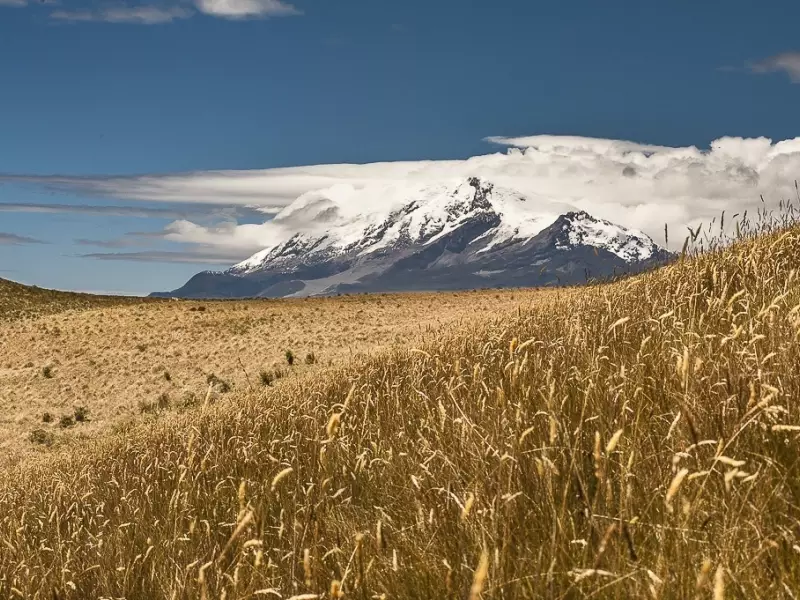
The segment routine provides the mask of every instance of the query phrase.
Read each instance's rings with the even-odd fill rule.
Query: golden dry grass
[[[63,292],[24,285],[0,278],[0,323],[8,321],[57,313],[70,310],[75,311],[105,306],[108,307],[129,304],[156,303],[161,301],[152,299],[118,296],[107,296],[68,292]]]
[[[542,293],[509,291],[336,297],[323,299],[208,302],[145,301],[133,298],[107,298],[78,295],[66,295],[68,302],[54,303],[62,294],[22,287],[15,299],[28,315],[0,323],[0,465],[18,461],[31,452],[49,451],[52,447],[77,442],[117,426],[126,426],[143,417],[152,419],[168,410],[181,410],[204,400],[210,375],[229,384],[228,394],[237,395],[262,386],[261,372],[268,378],[295,375],[310,370],[305,358],[313,352],[316,368],[362,353],[408,343],[427,329],[469,317],[476,311],[495,313],[522,302],[524,306]],[[77,406],[89,409],[89,420],[62,429],[61,417],[72,414]],[[284,357],[287,349],[297,357],[291,370]],[[51,314],[35,317],[37,301]],[[30,434],[38,430],[34,442]]]
[[[235,401],[226,400],[86,444],[45,461],[31,461],[0,477],[0,596],[30,598],[506,598],[795,598],[800,592],[800,405],[800,285],[800,229],[792,228],[611,285],[552,292],[532,307],[431,335],[419,349],[396,349],[292,380],[285,385]]]

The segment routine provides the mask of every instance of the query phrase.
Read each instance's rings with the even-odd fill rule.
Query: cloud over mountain
[[[800,172],[800,138],[776,142],[766,138],[725,137],[713,141],[708,149],[693,147],[671,148],[626,141],[564,136],[490,137],[488,141],[507,146],[507,151],[460,160],[321,165],[246,171],[216,171],[130,177],[46,177],[0,176],[0,180],[32,183],[59,190],[132,200],[240,205],[278,214],[264,223],[239,225],[232,221],[209,228],[189,219],[175,221],[166,231],[169,240],[237,250],[271,244],[292,233],[327,228],[359,212],[384,211],[432,182],[453,182],[476,176],[527,195],[535,211],[558,214],[571,210],[584,210],[597,217],[641,230],[662,241],[664,224],[677,231],[711,220],[725,210],[730,215],[760,206],[762,194],[768,203],[796,197],[795,180]],[[674,235],[672,246],[681,244],[683,235]]]

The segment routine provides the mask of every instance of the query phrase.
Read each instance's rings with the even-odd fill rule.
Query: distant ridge
[[[9,280],[0,278],[0,321],[53,314],[69,310],[84,310],[93,308],[147,302],[148,298],[124,296],[100,295],[84,293],[60,291],[26,285]]]

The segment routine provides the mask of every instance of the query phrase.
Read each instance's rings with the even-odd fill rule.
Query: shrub
[[[89,414],[90,412],[88,408],[84,406],[79,406],[74,409],[74,418],[76,422],[89,422]]]
[[[172,381],[172,377],[169,371],[164,371],[164,372],[163,376],[166,381],[170,382]]]
[[[70,414],[71,415],[64,415],[60,418],[59,425],[62,428],[69,428],[75,425],[75,420],[74,416]]]
[[[44,378],[49,379],[53,377],[53,374],[52,367],[48,365],[49,366],[45,366],[42,370],[42,374]]]
[[[265,370],[260,370],[260,381],[263,387],[269,386],[273,383],[274,378],[273,374]]]
[[[216,375],[212,373],[208,375],[206,380],[208,384],[212,385],[217,392],[221,393],[225,393],[229,392],[231,388],[230,384],[226,381],[216,376]]]
[[[138,405],[139,412],[142,414],[155,414],[170,408],[171,404],[171,399],[167,393],[161,393],[155,401],[143,400],[139,400]]]
[[[157,406],[156,402],[141,399],[138,402],[138,409],[141,414],[152,414],[157,412]]]
[[[52,445],[54,439],[53,434],[43,429],[39,428],[32,431],[29,436],[29,440],[33,443],[48,446]]]
[[[271,370],[260,370],[260,381],[263,386],[268,386],[274,383],[278,380],[286,376],[288,372],[287,370],[278,366],[274,366]]]
[[[188,408],[193,406],[197,404],[198,400],[198,396],[194,392],[187,390],[182,395],[180,404],[184,408]]]
[[[293,352],[290,350],[286,350],[285,355],[286,360],[289,366],[293,366],[295,358]]]
[[[48,412],[44,412],[42,416],[42,422],[47,423],[51,423],[53,420],[53,416],[52,414]]]
[[[315,354],[311,352],[307,354],[305,358],[305,362],[307,365],[311,365],[316,364],[317,360]]]

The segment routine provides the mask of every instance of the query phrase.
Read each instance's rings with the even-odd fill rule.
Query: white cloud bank
[[[713,141],[708,150],[694,147],[670,148],[625,141],[561,136],[534,136],[513,138],[494,137],[487,140],[510,147],[506,152],[473,157],[465,160],[326,165],[247,171],[223,171],[116,178],[1,178],[34,182],[54,188],[135,200],[243,205],[278,213],[274,220],[255,225],[230,222],[208,228],[186,219],[173,222],[165,233],[168,240],[241,251],[270,246],[295,231],[310,231],[337,225],[360,214],[386,212],[401,202],[409,202],[423,188],[436,184],[456,184],[471,176],[481,176],[498,186],[513,189],[526,196],[533,214],[559,214],[571,210],[584,210],[595,216],[644,231],[662,244],[664,224],[669,225],[671,248],[681,247],[687,227],[710,221],[725,209],[729,217],[761,206],[761,194],[770,205],[796,196],[795,180],[800,178],[800,137],[775,143],[766,138],[747,139],[727,137]]]
[[[196,0],[197,9],[206,14],[234,20],[261,17],[296,16],[303,13],[292,5],[281,0]]]

